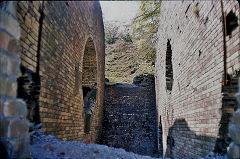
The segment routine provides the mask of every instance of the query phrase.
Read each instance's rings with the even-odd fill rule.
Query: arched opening
[[[172,51],[171,46],[169,38],[167,43],[166,58],[166,87],[168,91],[172,91],[173,80],[173,76],[172,61]]]
[[[91,125],[91,121],[93,110],[96,104],[97,84],[97,63],[95,47],[92,39],[90,38],[89,38],[86,43],[84,53],[82,68],[82,84],[83,98],[84,102],[83,104],[85,117],[84,118],[84,132],[88,134],[90,131]]]

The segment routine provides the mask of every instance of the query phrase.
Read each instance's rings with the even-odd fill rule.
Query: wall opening
[[[169,38],[167,43],[166,58],[166,85],[167,91],[172,91],[173,80],[173,76],[172,61],[172,51],[170,41],[170,40]]]
[[[42,31],[43,21],[45,17],[44,12],[44,2],[39,8],[40,17],[39,18],[39,25],[38,29],[38,33],[36,37],[38,39],[34,42],[37,42],[36,59],[36,66],[34,67],[33,68],[31,63],[31,67],[27,67],[30,59],[29,58],[30,55],[25,56],[29,50],[24,50],[23,42],[25,45],[26,41],[24,39],[26,38],[24,34],[25,33],[21,33],[20,43],[21,53],[20,52],[21,58],[21,71],[22,75],[17,79],[18,84],[17,91],[17,97],[22,99],[26,102],[28,111],[27,118],[30,122],[30,129],[28,130],[32,131],[33,130],[33,126],[40,123],[39,100],[41,84],[40,69],[40,53],[41,47]],[[34,10],[31,6],[33,6],[33,2],[29,0],[29,12]],[[20,23],[20,27],[22,28],[26,27],[24,22],[20,19],[18,19]],[[18,7],[16,8],[20,9],[19,6],[20,2],[18,2]],[[29,49],[34,45],[32,43],[32,46],[29,46]],[[26,62],[26,59],[28,59],[28,62]],[[25,15],[23,19],[25,19]]]
[[[236,27],[238,26],[238,20],[237,16],[232,12],[234,11],[230,11],[226,17],[226,29],[227,35],[230,35],[231,36],[233,30],[237,28]]]
[[[26,102],[28,111],[27,118],[31,123],[32,123],[30,127],[30,131],[33,129],[32,124],[39,124],[40,122],[39,107],[38,103],[39,105],[40,86],[40,77],[38,73],[39,72],[34,72],[27,68],[22,65],[21,66],[22,77],[21,75],[17,80],[18,84],[17,93],[17,98],[21,98]]]
[[[92,116],[93,110],[96,104],[97,84],[97,64],[95,47],[92,39],[90,38],[89,38],[86,43],[83,60],[82,71],[82,86],[83,96],[84,104],[83,102],[84,112],[84,132],[88,134],[90,131]]]

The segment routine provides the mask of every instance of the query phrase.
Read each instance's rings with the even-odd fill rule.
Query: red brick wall
[[[222,117],[222,87],[224,68],[223,49],[222,14],[220,1],[192,2],[167,2],[163,1],[159,18],[160,22],[158,34],[159,40],[158,45],[156,71],[156,87],[158,112],[162,119],[163,133],[163,148],[167,155],[177,158],[191,157],[193,158],[202,157],[213,151],[219,134],[219,124]],[[227,73],[231,73],[230,69],[239,70],[239,42],[237,35],[239,35],[239,25],[232,33],[231,39],[226,38],[227,54]],[[172,53],[173,81],[173,86],[171,91],[166,91],[166,60],[167,42],[170,38]],[[238,2],[229,1],[223,4],[226,15],[232,10],[236,13],[240,11]]]
[[[85,86],[92,88],[95,88],[96,83],[97,79],[96,75],[97,71],[97,63],[95,47],[92,40],[90,39],[89,38],[86,44],[84,54],[83,60],[83,64],[82,73],[83,71],[82,80],[82,85]]]
[[[39,111],[42,128],[47,134],[52,134],[61,139],[72,140],[81,140],[85,139],[84,126],[83,95],[82,90],[82,82],[84,54],[85,47],[87,39],[91,38],[94,47],[93,54],[96,60],[92,63],[88,63],[95,69],[95,73],[86,71],[94,77],[94,83],[97,83],[97,104],[94,109],[90,133],[92,141],[96,141],[100,134],[101,130],[101,125],[104,87],[103,83],[104,79],[104,35],[103,24],[99,2],[18,2],[18,16],[22,30],[20,43],[21,47],[21,56],[22,72],[24,72],[22,79],[28,79],[29,82],[23,83],[21,87],[25,95],[23,97],[27,103],[30,112],[28,116],[32,122],[37,122],[33,114]],[[21,96],[21,91],[18,95]]]
[[[39,10],[40,10],[42,6],[42,2],[33,1],[32,3],[30,2],[18,2],[17,5],[17,15],[19,23],[20,23],[21,31],[20,43],[21,47],[20,46],[21,54],[21,64],[24,68],[25,67],[34,72],[36,72],[37,62],[37,52],[38,46],[39,26],[40,13]]]

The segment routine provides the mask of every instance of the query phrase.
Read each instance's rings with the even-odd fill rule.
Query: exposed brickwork
[[[155,102],[155,92],[153,87],[146,87],[127,85],[123,85],[107,86],[105,92],[105,102],[103,124],[103,132],[102,143],[111,146],[119,148],[124,148],[125,150],[137,153],[144,155],[152,155],[157,152],[157,130],[157,118]]]
[[[29,124],[26,118],[27,112],[25,102],[17,98],[16,99],[17,89],[17,79],[20,75],[20,62],[18,46],[19,46],[20,30],[19,24],[17,20],[16,13],[16,2],[1,2],[0,5],[0,69],[0,154],[1,158],[25,158],[30,157],[29,144],[29,138],[28,134]]]
[[[157,104],[159,115],[162,119],[163,135],[163,148],[164,154],[167,150],[167,155],[176,158],[195,158],[202,157],[213,151],[216,145],[216,140],[219,136],[221,124],[223,103],[222,100],[222,87],[224,72],[224,58],[222,13],[220,1],[190,2],[185,1],[181,2],[169,2],[162,1],[159,26],[159,36],[156,67],[156,84]],[[232,36],[226,36],[226,66],[228,74],[232,74],[239,69],[239,24],[232,32]],[[167,91],[166,80],[166,61],[167,43],[169,39],[170,41],[172,52],[173,84],[171,92]],[[237,17],[239,22],[239,3],[236,1],[228,1],[223,3],[223,9],[226,15],[232,10]]]
[[[18,2],[18,8],[17,12],[20,25],[22,29],[20,44],[21,48],[21,68],[23,75],[19,80],[19,88],[18,95],[27,102],[28,110],[28,117],[31,121],[36,123],[41,122],[43,130],[48,134],[52,134],[61,139],[82,141],[85,137],[84,128],[83,94],[82,87],[87,81],[92,86],[97,89],[97,103],[93,110],[92,121],[90,131],[90,137],[92,142],[96,141],[101,133],[101,126],[103,99],[103,93],[104,87],[103,83],[104,77],[104,37],[103,24],[99,2]],[[84,72],[89,74],[85,76]]]
[[[235,97],[235,94],[238,90],[238,82],[237,78],[233,78],[233,77],[229,79],[227,85],[224,85],[222,88],[222,106],[221,111],[222,109],[222,114],[218,136],[217,143],[215,147],[215,150],[218,152],[222,152],[226,153],[227,148],[229,145],[231,141],[231,138],[229,137],[229,133],[228,129],[230,120],[231,117],[233,112],[237,109],[238,106],[237,101]]]
[[[231,10],[236,17],[237,25],[231,33],[230,35],[226,35],[226,44],[227,60],[226,58],[227,66],[227,73],[232,76],[236,76],[240,70],[240,52],[239,54],[240,46],[240,40],[239,36],[240,32],[240,21],[239,6],[239,2],[235,1],[224,1],[223,5],[224,7],[225,16],[227,17],[230,14]],[[232,23],[232,21],[229,21],[229,23]]]
[[[18,2],[17,13],[18,19],[20,24],[21,30],[20,44],[21,48],[20,47],[21,53],[21,65],[25,68],[26,68],[35,73],[36,72],[37,62],[38,39],[39,33],[39,27],[40,11],[42,8],[42,2],[36,2],[38,1],[29,2],[31,1],[27,2]]]
[[[236,94],[234,95],[236,96],[232,97],[238,101],[238,106],[236,112],[234,112],[229,125],[229,133],[232,140],[231,144],[229,146],[228,153],[228,157],[231,158],[240,158],[240,78],[238,75],[238,79],[236,76],[235,80],[236,82],[235,84],[237,89],[235,89]]]
[[[88,39],[87,43],[86,43],[84,55],[83,60],[83,66],[82,71],[83,69],[82,85],[86,87],[94,88],[96,87],[96,83],[97,77],[96,78],[97,65],[95,49],[93,43],[91,39]]]
[[[216,1],[192,2],[188,1],[176,2],[163,1],[160,16],[159,36],[156,66],[156,100],[158,111],[158,118],[156,113],[154,91],[147,87],[127,87],[111,86],[107,88],[103,143],[117,147],[121,147],[140,154],[151,155],[159,150],[168,157],[181,158],[196,158],[203,157],[211,151],[226,153],[226,149],[229,145],[228,154],[230,158],[239,158],[240,151],[239,104],[236,100],[239,96],[238,82],[240,68],[239,11],[239,1],[228,1],[224,2]],[[61,139],[82,141],[88,143],[97,142],[101,135],[104,88],[104,33],[101,9],[98,1],[72,2],[0,2],[0,126],[0,156],[6,158],[25,158],[30,157],[29,148],[29,123],[26,117],[35,124],[41,122],[43,130],[48,134],[52,134]],[[91,103],[92,114],[88,117],[84,109],[84,103]],[[85,100],[83,88],[90,89],[88,94],[92,101]],[[161,122],[157,131],[157,119]],[[163,136],[157,138],[158,134]]]

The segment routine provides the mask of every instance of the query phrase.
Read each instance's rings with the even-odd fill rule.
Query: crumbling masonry
[[[29,138],[28,133],[29,127],[28,120],[31,122],[30,127],[41,122],[42,126],[42,130],[61,139],[82,141],[87,142],[96,142],[99,138],[101,134],[101,128],[104,88],[104,32],[103,23],[101,10],[99,2],[30,2],[1,2],[0,34],[1,44],[0,57],[1,55],[0,94],[0,104],[1,140],[0,144],[1,150],[1,156],[13,157],[20,156],[29,155]],[[95,97],[95,103],[91,110],[91,114],[86,122],[83,98],[83,87],[96,90]],[[84,131],[84,127],[88,127],[88,132]]]
[[[17,7],[17,14],[21,29],[20,45],[21,57],[21,67],[23,75],[19,79],[19,86],[18,95],[25,100],[29,111],[28,118],[35,123],[42,122],[42,130],[48,134],[52,134],[61,139],[83,141],[86,135],[91,137],[92,142],[96,141],[100,135],[103,101],[104,59],[104,38],[103,23],[101,15],[101,9],[98,2],[18,2]],[[92,114],[86,125],[86,114],[84,111],[83,92],[86,87],[90,89],[96,89],[97,93],[95,95],[96,103],[92,111]],[[90,127],[88,133],[84,132],[85,125]]]
[[[128,146],[129,150],[139,153],[139,149],[149,148],[145,154],[151,155],[156,152],[156,148],[163,152],[164,156],[175,158],[196,158],[203,157],[212,151],[224,154],[228,153],[229,158],[240,158],[240,115],[239,111],[240,75],[240,28],[239,1],[163,1],[159,18],[158,44],[156,66],[155,83],[156,97],[152,87],[129,87],[127,92],[120,86],[109,86],[106,90],[106,112],[105,121],[114,123],[112,128],[104,123],[106,128],[110,128],[103,137],[109,138],[113,137],[117,146],[121,147]],[[0,156],[4,158],[30,158],[29,130],[31,131],[34,125],[41,123],[44,132],[55,136],[60,139],[82,141],[86,143],[98,142],[102,136],[102,128],[104,95],[104,30],[100,4],[96,1],[68,2],[37,2],[33,1],[23,2],[0,2]],[[132,135],[130,143],[138,143],[135,147],[118,142],[118,138],[122,137],[129,142],[129,138],[121,134],[126,131]],[[120,118],[121,122],[115,123],[115,116],[109,115],[123,115],[124,110],[127,116]],[[127,130],[132,125],[144,127],[142,129]],[[131,103],[131,108],[124,109],[126,103]],[[132,119],[140,116],[139,123]],[[138,139],[145,141],[145,145],[141,144]],[[113,126],[121,124],[122,129]],[[119,130],[120,135],[115,133],[114,129]],[[111,145],[111,141],[104,141]],[[143,113],[139,109],[144,108]],[[154,102],[156,98],[156,108]],[[140,134],[137,138],[135,134]],[[151,145],[151,149],[146,145]],[[119,96],[115,95],[122,92]],[[111,103],[112,99],[115,103]]]

